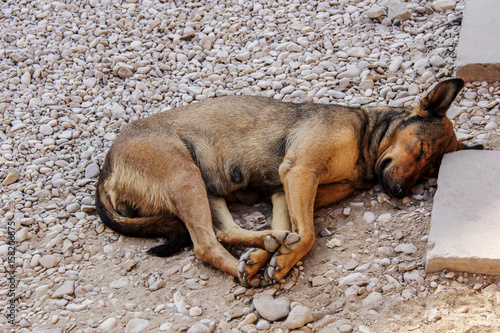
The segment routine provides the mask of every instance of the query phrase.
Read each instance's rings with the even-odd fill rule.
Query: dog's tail
[[[186,247],[191,245],[191,239],[188,231],[185,225],[176,217],[172,215],[164,215],[148,217],[131,217],[123,216],[115,210],[104,188],[103,182],[99,181],[97,185],[96,194],[96,210],[104,224],[113,230],[126,236],[135,237],[165,237],[166,241],[162,244],[149,249],[147,252],[153,255],[164,257],[170,256]]]

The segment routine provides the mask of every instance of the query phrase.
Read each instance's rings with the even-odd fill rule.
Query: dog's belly
[[[269,156],[266,159],[263,155],[263,158],[257,161],[253,158],[236,160],[224,159],[225,163],[218,165],[215,172],[207,172],[208,168],[202,161],[198,164],[207,188],[207,192],[211,195],[224,197],[227,201],[240,201],[244,203],[248,203],[248,197],[266,197],[283,190],[283,186],[280,179],[278,171],[282,158],[277,156]]]

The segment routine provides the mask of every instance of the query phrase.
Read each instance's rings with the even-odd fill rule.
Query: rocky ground
[[[317,240],[313,249],[282,283],[263,289],[244,289],[233,278],[198,261],[190,248],[168,259],[151,257],[144,252],[159,241],[123,237],[105,228],[95,214],[93,193],[100,165],[115,136],[127,122],[176,106],[228,94],[259,94],[290,101],[315,101],[321,103],[411,105],[436,81],[453,76],[463,0],[409,1],[203,1],[197,2],[137,0],[117,1],[78,0],[69,2],[7,0],[0,3],[0,177],[1,185],[0,268],[0,332],[49,332],[240,332],[500,332],[500,277],[452,272],[426,274],[424,265],[435,178],[415,187],[411,197],[388,204],[379,187],[316,213]],[[499,149],[500,84],[469,83],[449,112],[460,139],[470,144],[482,143],[489,149]],[[270,219],[270,204],[265,202],[253,207],[231,206],[236,220],[248,227],[259,228]],[[15,236],[15,260],[10,256]]]

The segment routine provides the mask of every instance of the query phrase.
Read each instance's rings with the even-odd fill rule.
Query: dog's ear
[[[416,111],[418,116],[425,118],[432,116],[442,117],[446,115],[446,112],[454,100],[457,95],[464,85],[464,81],[458,77],[440,82],[429,92],[422,98]]]

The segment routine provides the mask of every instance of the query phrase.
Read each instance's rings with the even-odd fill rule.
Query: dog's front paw
[[[301,251],[290,251],[286,250],[289,252],[284,252],[276,251],[269,260],[267,265],[264,269],[264,280],[269,281],[273,284],[283,279],[293,267],[303,256],[298,253]]]
[[[252,248],[248,250],[240,257],[238,267],[238,276],[241,283],[245,285],[249,285],[253,287],[265,286],[269,284],[265,280],[263,272],[261,270],[262,267],[265,266],[272,254],[264,250],[255,248]]]
[[[270,234],[266,236],[264,244],[265,248],[268,252],[273,253],[277,250],[281,253],[288,253],[300,247],[301,241],[301,236],[297,234],[286,231],[279,231],[274,234]]]

